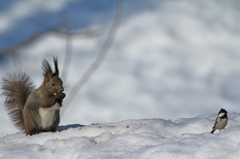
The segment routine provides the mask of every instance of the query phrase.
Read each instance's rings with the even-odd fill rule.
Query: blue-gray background
[[[120,121],[126,119],[161,118],[174,120],[180,118],[194,117],[200,114],[215,113],[224,108],[229,111],[240,112],[240,94],[240,7],[239,0],[221,1],[155,1],[123,1],[123,16],[120,27],[106,58],[99,69],[84,86],[70,105],[64,105],[60,125],[73,124],[87,124],[103,122]],[[0,4],[0,50],[4,50],[25,40],[35,34],[55,26],[59,20],[59,15],[63,15],[72,31],[81,32],[88,30],[98,30],[99,35],[91,37],[74,35],[72,45],[72,59],[67,79],[64,83],[67,96],[71,88],[93,62],[97,56],[105,40],[113,20],[116,2],[112,0],[98,1],[91,0],[71,1],[62,0],[58,1],[26,0],[2,0]],[[66,39],[52,34],[48,34],[17,52],[15,64],[10,56],[0,59],[0,75],[1,79],[7,72],[19,70],[27,72],[39,87],[42,81],[41,61],[44,57],[51,62],[53,56],[58,56],[60,72],[63,68],[63,64],[66,47]],[[3,98],[1,98],[0,137],[18,131],[11,122],[3,105]]]

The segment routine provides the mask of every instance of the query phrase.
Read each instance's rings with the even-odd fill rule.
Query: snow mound
[[[168,158],[166,159],[175,158],[202,158],[238,158],[240,155],[240,138],[239,134],[240,124],[240,113],[230,112],[229,115],[229,122],[225,130],[220,133],[217,130],[215,134],[210,133],[212,127],[216,118],[217,114],[207,115],[200,115],[194,118],[187,118],[179,119],[174,121],[154,118],[155,119],[125,120],[120,122],[110,123],[103,123],[88,125],[82,125],[76,124],[74,125],[60,126],[57,133],[42,133],[32,136],[27,136],[22,132],[10,135],[0,138],[0,157],[7,158],[79,158],[83,159],[88,158],[122,158],[120,159],[129,158]]]

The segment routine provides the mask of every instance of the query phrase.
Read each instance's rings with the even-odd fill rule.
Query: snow
[[[239,134],[240,124],[240,113],[230,112],[229,114],[229,122],[226,128],[220,132],[218,130],[213,134],[210,133],[212,127],[214,123],[217,113],[209,115],[202,115],[192,118],[182,118],[174,121],[170,120],[165,120],[160,118],[146,119],[131,119],[118,122],[91,124],[93,125],[84,125],[76,124],[74,125],[60,126],[58,132],[54,133],[42,133],[32,136],[27,136],[22,132],[20,132],[0,138],[0,157],[7,158],[79,158],[83,159],[88,158],[102,158],[106,159],[115,158],[127,159],[132,158],[147,158],[156,159],[160,158],[165,159],[179,158],[186,159],[190,158],[199,159],[212,158],[216,159],[224,158],[235,159],[239,158],[240,152],[240,139]]]
[[[124,1],[123,20],[108,54],[102,65],[84,86],[70,105],[62,105],[61,114],[60,131],[55,133],[43,133],[33,136],[26,136],[14,127],[3,106],[3,101],[0,96],[0,157],[9,158],[134,158],[239,158],[239,143],[240,82],[240,33],[239,4],[238,0],[219,1]],[[18,43],[39,32],[56,25],[59,14],[64,13],[72,31],[85,30],[92,28],[99,28],[101,35],[94,37],[73,37],[73,55],[67,79],[64,83],[66,96],[76,82],[90,66],[97,56],[105,40],[115,12],[115,2],[111,0],[106,0],[102,2],[92,0],[84,1],[66,1],[62,0],[57,3],[38,0],[21,0],[0,3],[0,51]],[[15,68],[11,56],[0,60],[0,79],[8,72],[19,70],[24,71],[29,74],[38,86],[42,83],[41,61],[45,57],[52,65],[52,57],[57,55],[59,59],[59,69],[63,71],[63,64],[66,45],[65,39],[52,35],[46,35],[20,51],[17,55],[18,62]],[[215,119],[220,108],[226,109],[229,113],[229,122],[225,130],[220,133],[210,134]]]

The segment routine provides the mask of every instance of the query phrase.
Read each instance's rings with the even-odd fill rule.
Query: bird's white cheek
[[[226,113],[221,113],[217,116],[219,117],[223,117],[225,114]]]

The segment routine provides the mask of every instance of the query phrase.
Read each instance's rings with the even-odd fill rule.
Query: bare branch
[[[14,56],[17,53],[23,48],[27,47],[28,46],[37,40],[46,35],[51,33],[59,36],[63,38],[64,38],[67,36],[72,38],[75,37],[79,37],[79,36],[83,37],[87,37],[98,36],[99,34],[99,30],[94,29],[82,31],[76,32],[65,32],[61,30],[63,29],[59,29],[58,25],[56,26],[48,29],[38,33],[30,37],[26,40],[7,49],[0,51],[0,59],[1,59],[7,56],[12,55]]]
[[[120,22],[122,14],[123,5],[121,1],[117,1],[115,15],[113,23],[109,32],[106,40],[98,56],[91,66],[88,69],[73,87],[71,91],[68,93],[67,98],[66,98],[64,103],[65,107],[63,107],[62,114],[64,113],[70,104],[76,96],[79,91],[82,87],[89,79],[93,74],[99,67],[103,61],[107,54],[113,42],[117,31],[120,25]]]
[[[36,34],[24,41],[10,48],[0,52],[0,59],[6,56],[11,55],[15,55],[18,51],[24,47],[25,47],[32,43],[44,35],[51,32],[57,32],[55,27],[54,27]]]
[[[66,48],[63,68],[61,76],[63,82],[65,83],[67,82],[67,78],[69,67],[71,62],[72,52],[72,36],[69,36],[70,32],[70,29],[68,24],[66,18],[63,17],[62,25],[65,29],[66,43]]]

